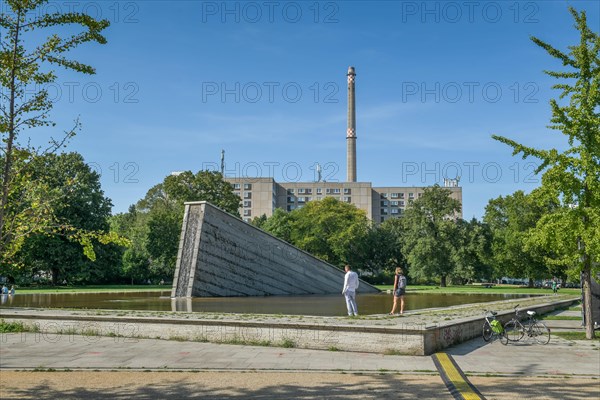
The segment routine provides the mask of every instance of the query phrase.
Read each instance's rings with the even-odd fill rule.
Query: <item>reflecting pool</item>
[[[192,312],[241,313],[280,314],[330,316],[343,315],[347,312],[343,295],[274,296],[262,297],[247,297],[170,299],[170,290],[163,291],[110,293],[63,293],[41,294],[18,294],[14,296],[0,295],[1,307],[94,309],[115,310],[187,311]],[[409,291],[405,297],[405,311],[443,307],[465,304],[489,302],[510,299],[532,297],[532,295],[498,294],[446,294]],[[359,313],[363,315],[388,313],[392,307],[393,295],[385,293],[357,295]]]

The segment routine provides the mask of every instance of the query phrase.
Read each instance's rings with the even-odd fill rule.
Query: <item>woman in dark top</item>
[[[399,266],[396,270],[393,293],[394,297],[393,307],[389,315],[395,315],[396,310],[398,305],[398,299],[400,299],[400,315],[402,315],[404,310],[404,297],[406,286],[406,278],[403,274],[403,271]]]

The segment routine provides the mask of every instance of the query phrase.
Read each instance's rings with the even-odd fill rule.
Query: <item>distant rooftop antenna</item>
[[[319,163],[317,163],[316,166],[317,178],[317,182],[321,182],[322,180],[322,169]]]
[[[221,154],[221,173],[224,177],[225,163],[225,151],[226,150],[222,149]]]

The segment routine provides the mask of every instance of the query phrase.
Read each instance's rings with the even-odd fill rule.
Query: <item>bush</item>
[[[395,272],[393,271],[384,270],[376,273],[368,274],[364,274],[360,276],[361,279],[373,285],[394,285],[394,280]]]

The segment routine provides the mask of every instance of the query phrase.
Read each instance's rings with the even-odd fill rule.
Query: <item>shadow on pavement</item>
[[[448,399],[452,398],[439,377],[435,376],[418,377],[393,374],[368,375],[358,374],[328,374],[310,373],[306,374],[286,373],[213,373],[180,373],[164,372],[130,373],[126,372],[112,373],[98,372],[93,374],[98,378],[105,374],[104,384],[100,385],[96,382],[89,387],[81,374],[71,388],[62,378],[78,372],[52,372],[42,374],[36,385],[18,388],[19,382],[6,382],[4,375],[0,398],[25,398],[41,400],[45,399],[68,398],[104,400],[105,399],[163,399],[178,398],[227,399],[246,399],[250,398],[267,399],[363,399],[367,398],[380,399],[415,398],[424,399]],[[19,372],[18,374],[40,374],[35,372]],[[112,387],[106,387],[106,383],[112,383]],[[138,380],[134,384],[131,378]]]
[[[469,377],[470,380],[487,399],[540,399],[575,400],[600,398],[600,382],[596,379],[564,378],[566,377],[556,378],[552,377],[542,378],[521,378]]]

